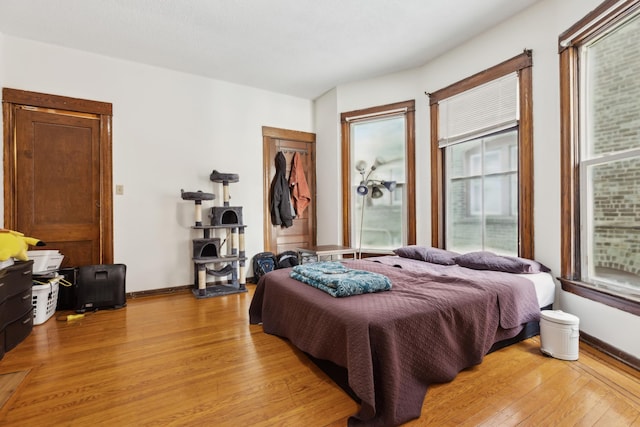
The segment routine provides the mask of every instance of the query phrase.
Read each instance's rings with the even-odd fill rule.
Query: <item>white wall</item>
[[[313,132],[313,103],[307,100],[158,68],[12,37],[5,35],[0,46],[0,86],[113,103],[113,182],[124,185],[124,195],[114,195],[114,262],[127,264],[127,292],[193,284],[191,260],[191,238],[203,237],[190,228],[194,223],[194,203],[180,199],[180,190],[213,192],[217,197],[213,203],[202,202],[205,207],[222,204],[222,186],[209,180],[211,170],[239,174],[240,182],[230,185],[231,205],[242,206],[246,233],[246,250],[249,257],[263,250],[262,147],[262,125]],[[205,211],[203,221],[209,219]]]
[[[315,105],[316,153],[317,164],[321,162],[322,166],[316,168],[317,240],[317,245],[342,244],[342,211],[336,212],[336,206],[341,206],[341,162],[335,160],[341,158],[341,146],[335,142],[340,140],[340,116],[337,103],[337,93],[335,89],[324,94],[315,101]],[[328,221],[320,220],[328,217]]]
[[[430,171],[428,98],[424,93],[435,91],[520,54],[525,49],[533,49],[534,180],[534,218],[536,258],[551,268],[556,275],[560,275],[560,139],[559,110],[559,59],[557,49],[557,36],[601,3],[601,0],[544,0],[517,16],[416,70],[339,86],[334,96],[338,116],[341,112],[410,99],[416,99],[416,114],[417,210],[418,244],[431,244],[429,199]],[[573,295],[558,290],[557,307],[580,317],[583,331],[637,357],[640,356],[640,336],[628,332],[640,330],[640,317]],[[326,149],[318,157],[318,170],[340,160],[330,156],[333,150]],[[340,145],[340,137],[325,138],[321,129],[317,129],[318,137],[325,144]],[[336,221],[337,211],[334,217],[319,216],[319,230]],[[331,177],[334,182],[324,184],[339,188],[339,177]]]
[[[5,36],[0,32],[0,90],[3,86],[4,78],[4,53],[5,47],[4,49],[5,42],[4,44]],[[0,210],[0,224],[4,224],[4,210]],[[0,205],[4,207],[4,191],[0,196]],[[3,114],[0,114],[0,126],[3,126]],[[4,173],[0,170],[0,174]]]

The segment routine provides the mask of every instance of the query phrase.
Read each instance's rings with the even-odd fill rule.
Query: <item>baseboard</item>
[[[126,298],[134,299],[139,297],[154,296],[179,293],[186,292],[192,292],[194,285],[185,285],[183,286],[179,286],[167,288],[154,289],[150,290],[132,292],[126,293]],[[248,281],[247,279],[247,284],[252,284]]]
[[[181,286],[166,288],[154,289],[150,290],[140,291],[126,293],[126,297],[128,298],[134,299],[138,297],[155,296],[159,295],[179,293],[186,292],[190,292],[194,285],[185,285]]]
[[[640,370],[640,359],[613,346],[599,339],[581,331],[580,332],[580,340],[602,352],[623,363],[637,370]]]

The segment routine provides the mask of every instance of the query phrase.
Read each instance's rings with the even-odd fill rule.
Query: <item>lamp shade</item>
[[[397,184],[396,181],[383,181],[381,182],[384,187],[388,189],[387,190],[391,192],[395,190]]]
[[[368,187],[363,183],[361,183],[357,188],[357,194],[364,196],[368,194]]]
[[[373,199],[381,198],[383,195],[383,193],[380,186],[379,185],[375,185],[372,187],[372,191],[371,196]]]

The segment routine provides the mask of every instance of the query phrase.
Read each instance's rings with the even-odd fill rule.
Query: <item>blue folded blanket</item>
[[[294,266],[292,271],[290,277],[307,284],[315,287],[329,294],[334,297],[341,297],[390,290],[392,285],[388,277],[377,273],[367,271],[350,269],[337,262],[319,262]]]

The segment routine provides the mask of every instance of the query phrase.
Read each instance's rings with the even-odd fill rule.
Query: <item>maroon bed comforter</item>
[[[329,360],[347,369],[349,385],[361,400],[360,411],[349,419],[349,426],[394,426],[419,417],[428,384],[451,381],[461,370],[480,363],[494,342],[516,336],[524,323],[539,319],[539,308],[532,283],[513,274],[473,270],[457,266],[444,266],[396,257],[380,257],[344,262],[349,267],[385,274],[392,282],[392,290],[378,293],[335,298],[322,291],[289,278],[290,269],[276,270],[264,276],[258,284],[249,311],[251,324],[263,323],[264,332],[286,338],[299,349],[317,358]]]

